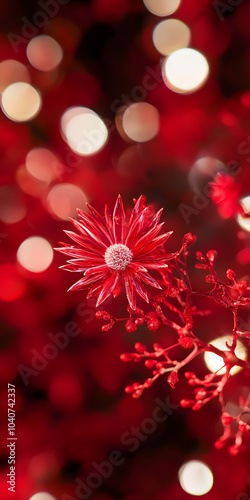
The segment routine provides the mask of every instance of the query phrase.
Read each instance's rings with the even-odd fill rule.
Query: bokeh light
[[[40,492],[35,494],[28,500],[56,500],[56,498],[50,494],[46,492]]]
[[[143,0],[144,3],[147,9],[152,13],[158,16],[167,16],[173,14],[178,8],[180,4],[181,0]]]
[[[49,150],[45,148],[34,148],[30,150],[26,157],[26,167],[29,173],[35,178],[48,184],[62,173],[64,167],[60,163],[55,155]]]
[[[178,473],[180,484],[184,491],[191,495],[200,496],[204,495],[210,491],[213,485],[213,475],[210,469],[204,462],[197,460],[192,460],[182,465]]]
[[[27,270],[34,273],[40,273],[44,271],[49,267],[52,262],[53,258],[53,250],[50,244],[46,239],[39,236],[32,236],[23,241],[19,247],[17,253],[17,259],[20,264]]]
[[[14,121],[19,122],[24,122],[33,119],[39,112],[42,104],[41,97],[39,93],[33,86],[28,83],[24,82],[17,82],[8,86],[4,91],[2,95],[2,102],[1,104],[2,110],[7,117]]]
[[[22,63],[18,61],[12,59],[8,59],[0,62],[0,94],[10,85],[16,82],[23,82],[30,83],[30,76],[27,67]]]
[[[47,189],[49,183],[39,180],[32,175],[31,175],[27,169],[25,164],[23,164],[17,169],[16,174],[16,180],[19,186],[22,190],[24,192],[28,194],[33,197],[36,197],[41,198],[44,194]]]
[[[64,220],[68,220],[69,217],[76,217],[76,209],[79,208],[85,210],[87,198],[81,188],[73,184],[67,183],[58,184],[53,187],[49,193],[47,199],[47,205],[50,212],[57,218]]]
[[[241,200],[241,205],[246,215],[246,217],[245,218],[243,214],[239,214],[237,218],[238,223],[242,229],[243,228],[245,230],[250,232],[250,196],[247,196]]]
[[[219,374],[226,374],[226,369],[224,366],[224,361],[222,357],[214,353],[206,351],[204,355],[204,360],[207,367],[211,372],[216,372],[220,369]],[[230,352],[226,346],[226,341],[230,345],[232,345],[232,335],[224,335],[226,336],[219,337],[209,343],[221,350]],[[235,351],[237,357],[243,360],[247,360],[247,353],[246,349],[242,343],[238,339],[237,344]],[[240,371],[242,367],[235,366],[230,370],[230,374],[233,375]]]
[[[157,134],[159,130],[160,124],[160,119],[158,110],[155,107],[148,103],[135,103],[128,107],[124,113],[122,121],[124,130],[128,137],[134,141],[139,142],[145,142],[150,140],[154,138]]]
[[[61,124],[62,136],[72,150],[78,154],[84,156],[95,154],[103,148],[108,138],[108,131],[106,126],[102,119],[91,109],[84,107],[74,107],[69,109],[62,115]]]
[[[63,52],[61,47],[56,40],[51,37],[47,35],[40,35],[31,39],[27,47],[27,56],[29,61],[32,66],[41,71],[50,71],[54,69],[59,65],[61,61],[63,56]]]
[[[0,290],[0,300],[7,302],[11,302],[21,297],[26,290],[26,283],[23,278],[19,275],[18,271],[15,265],[11,264],[5,264],[0,266],[1,285]]]
[[[182,48],[171,53],[169,57],[167,57],[163,67],[163,75],[164,83],[172,90],[178,93],[189,93],[197,90],[206,82],[209,72],[209,66],[205,57],[199,52],[190,48]]]
[[[29,471],[32,478],[40,482],[47,481],[57,475],[60,468],[58,461],[53,453],[49,452],[42,452],[33,456],[29,464]]]
[[[207,183],[212,181],[218,172],[226,171],[225,165],[221,161],[216,158],[210,157],[201,157],[194,163],[189,171],[188,175],[188,179],[190,187],[194,188],[205,182]]]
[[[169,19],[162,21],[155,26],[153,33],[153,42],[156,48],[161,54],[165,55],[169,55],[174,51],[183,48],[188,47],[191,37],[191,33],[189,28],[186,24],[181,21],[177,19]]]
[[[26,215],[26,208],[21,198],[19,191],[16,186],[12,185],[0,186],[0,220],[7,224],[11,224],[16,223],[23,219]]]

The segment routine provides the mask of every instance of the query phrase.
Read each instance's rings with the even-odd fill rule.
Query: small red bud
[[[138,317],[135,321],[135,323],[137,326],[140,325],[144,323],[144,320],[141,316],[139,319]]]
[[[234,420],[235,419],[226,412],[224,412],[221,417],[222,424],[225,426],[227,426],[231,424]]]
[[[195,403],[194,401],[186,399],[184,399],[180,401],[180,404],[182,408],[188,408],[192,407]]]
[[[197,260],[199,260],[203,262],[205,261],[205,259],[203,255],[199,250],[198,252],[197,250],[196,255]]]
[[[189,371],[187,372],[185,372],[184,376],[186,377],[184,378],[190,379],[195,377],[195,374],[193,372]]]
[[[96,314],[95,313],[97,319],[104,319],[105,321],[109,321],[111,320],[111,316],[108,312],[104,311],[97,311]]]
[[[137,329],[137,327],[134,322],[130,319],[128,319],[125,325],[126,330],[130,333],[132,333],[136,331]]]
[[[136,389],[140,387],[140,384],[138,382],[134,382],[136,383],[133,383],[133,388]]]
[[[151,378],[148,378],[144,383],[144,385],[143,383],[144,388],[150,388],[148,387],[152,386],[153,382]]]
[[[237,287],[240,293],[243,294],[247,288],[247,284],[246,281],[239,281],[237,285]]]
[[[160,321],[156,318],[150,318],[147,322],[147,326],[149,330],[154,332],[157,331],[160,325]]]
[[[180,335],[179,339],[178,340],[182,347],[186,349],[190,349],[193,345],[193,340],[189,337],[184,335]]]
[[[246,432],[249,428],[248,424],[246,422],[240,421],[239,424],[239,431],[242,432]]]
[[[237,455],[239,452],[240,451],[239,446],[235,445],[233,445],[228,448],[228,452],[232,455]]]
[[[211,250],[209,251],[208,251],[206,255],[210,262],[211,263],[213,263],[217,256],[217,252],[215,250]]]
[[[215,277],[212,275],[208,275],[205,277],[205,281],[209,283],[214,283],[215,281]]]
[[[133,386],[128,386],[126,387],[125,388],[125,392],[128,394],[133,392],[134,390]]]
[[[192,245],[196,240],[196,236],[192,235],[190,232],[186,234],[183,238],[182,244],[186,247]]]
[[[226,442],[224,439],[218,439],[214,444],[214,445],[216,449],[220,449],[224,447]]]
[[[148,369],[149,368],[153,367],[156,363],[156,361],[154,360],[147,360],[145,361],[145,365]]]
[[[188,379],[188,384],[192,386],[196,386],[197,384],[197,379],[195,378],[192,378]]]
[[[195,397],[196,401],[203,400],[207,395],[206,391],[202,390],[198,390],[198,392],[197,392]]]
[[[192,410],[197,411],[203,406],[203,401],[199,400],[193,405]]]
[[[136,399],[140,397],[142,393],[142,391],[137,391],[133,393],[132,396],[132,397]]]
[[[235,281],[236,276],[235,272],[231,269],[228,269],[226,273],[228,279],[234,281]]]
[[[135,344],[135,348],[138,352],[143,353],[146,351],[146,346],[143,344],[138,342]]]
[[[103,325],[101,328],[102,331],[106,332],[110,330],[111,330],[114,325],[115,322],[112,320],[111,319],[110,323]]]
[[[168,377],[167,380],[169,384],[173,389],[175,388],[175,384],[179,381],[178,373],[176,371],[172,371]]]
[[[130,361],[132,360],[134,356],[133,353],[124,353],[120,355],[120,357],[121,361],[126,362]]]
[[[161,362],[157,362],[156,365],[156,369],[159,370],[163,367],[163,364]]]

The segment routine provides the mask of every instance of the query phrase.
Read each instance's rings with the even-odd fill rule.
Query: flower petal
[[[132,282],[135,290],[139,296],[141,296],[148,304],[149,300],[148,295],[144,287],[140,281],[134,277],[131,277]]]
[[[59,269],[62,269],[71,272],[79,272],[84,273],[86,269],[86,267],[84,268],[85,267],[80,268],[78,264],[76,264],[70,263],[72,264],[68,264],[61,266],[59,266]]]
[[[128,271],[124,273],[124,281],[126,293],[129,304],[132,309],[136,309],[136,305],[135,294],[134,289],[133,282],[131,279],[129,272]]]
[[[139,200],[133,200],[135,201],[135,205],[133,210],[132,210],[129,222],[129,225],[130,227],[135,218],[138,214],[145,209],[145,206],[146,200],[144,195],[142,195],[137,199]]]
[[[105,239],[106,244],[109,245],[112,243],[109,233],[106,228],[104,222],[103,218],[100,215],[95,209],[88,204],[86,204],[91,215],[85,214],[87,213],[83,211],[79,209],[78,208],[78,212],[81,222],[83,222],[91,231],[99,233],[100,237]]]
[[[162,288],[156,280],[155,280],[149,275],[147,273],[139,272],[138,275],[139,278],[145,283],[154,287],[158,289],[162,289]]]
[[[125,225],[126,223],[125,218],[125,214],[122,199],[120,195],[118,195],[118,196],[113,213],[113,231],[115,238],[115,242],[118,243],[124,243],[125,237]]]
[[[69,219],[75,226],[75,227],[87,238],[88,242],[90,237],[90,243],[95,244],[99,247],[107,249],[107,244],[102,241],[101,237],[96,230],[90,230],[85,223],[84,226],[82,223],[75,220],[76,219],[69,218]]]
[[[135,255],[140,252],[140,250],[147,246],[155,241],[155,236],[159,233],[161,229],[164,224],[164,222],[154,227],[144,234],[131,248],[132,251],[134,255]]]
[[[105,275],[108,271],[109,273],[109,269],[107,265],[105,264],[100,265],[95,267],[88,268],[85,273],[85,276],[88,276],[93,274],[97,274],[105,273]]]
[[[130,225],[129,223],[129,230],[126,239],[125,244],[130,248],[133,242],[143,229],[146,223],[146,216],[148,208],[146,207],[143,211],[136,216],[132,224]]]
[[[79,280],[68,289],[68,291],[77,290],[84,288],[94,283],[99,280],[100,280],[100,276],[98,275],[94,275],[96,276],[87,277],[89,278],[84,277]]]
[[[160,247],[169,237],[172,233],[172,231],[168,232],[168,233],[161,235],[157,237],[152,240],[152,238],[150,238],[150,240],[146,242],[146,238],[144,241],[144,245],[143,246],[141,245],[133,248],[132,251],[135,256],[143,255],[152,253],[154,251]]]
[[[117,282],[119,278],[119,274],[117,273],[112,273],[112,274],[109,279],[106,280],[98,297],[96,304],[97,307],[107,299],[112,293],[116,286]]]

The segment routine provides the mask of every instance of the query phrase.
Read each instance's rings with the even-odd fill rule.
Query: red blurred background
[[[222,273],[231,266],[243,280],[250,272],[249,232],[241,228],[236,219],[222,219],[207,196],[207,185],[218,169],[229,170],[241,186],[241,198],[250,195],[250,89],[249,3],[184,0],[172,17],[186,23],[192,32],[190,46],[205,55],[210,68],[208,80],[198,91],[188,94],[175,93],[162,82],[159,66],[163,58],[152,42],[153,28],[163,19],[152,14],[141,0],[34,1],[2,0],[0,10],[0,86],[24,79],[38,90],[42,99],[41,111],[32,119],[16,121],[0,111],[1,183],[0,187],[1,323],[0,349],[1,433],[1,499],[29,500],[35,493],[48,492],[58,500],[77,500],[77,478],[84,482],[95,470],[93,463],[108,461],[111,452],[119,450],[125,460],[92,489],[91,497],[99,500],[124,499],[129,500],[191,498],[181,487],[178,480],[178,471],[182,464],[193,459],[204,461],[213,472],[214,487],[203,497],[209,499],[248,500],[250,484],[249,450],[233,458],[224,450],[216,451],[213,444],[222,432],[217,401],[197,413],[177,408],[152,432],[138,439],[138,447],[133,453],[121,437],[126,433],[132,434],[134,426],[141,429],[158,404],[156,399],[176,405],[190,391],[184,379],[173,391],[163,379],[136,401],[124,393],[124,387],[134,379],[144,379],[146,368],[120,362],[119,355],[131,349],[135,341],[164,341],[164,328],[155,334],[143,328],[132,334],[127,333],[122,325],[104,334],[96,318],[93,300],[87,301],[84,292],[66,293],[75,278],[57,268],[64,263],[63,255],[50,253],[65,236],[62,229],[71,229],[68,216],[76,216],[77,205],[84,209],[85,200],[102,212],[105,202],[112,208],[119,192],[128,208],[142,192],[157,209],[163,206],[167,229],[175,231],[169,245],[170,252],[179,247],[182,235],[189,231],[197,235],[197,240],[189,264],[193,269],[195,250],[218,249],[218,270]],[[88,107],[105,120],[108,131],[108,139],[102,150],[92,155],[81,156],[72,150],[60,133],[60,120],[66,109],[77,106]],[[122,122],[123,107],[144,101],[159,111],[159,131],[155,137],[145,142],[132,141],[124,132]],[[64,52],[60,65],[49,71],[37,69],[26,56],[29,41],[42,33],[56,39]],[[16,493],[7,493],[8,451],[7,447],[7,383],[16,384]],[[228,332],[231,324],[229,315],[212,305],[214,317],[198,324],[199,332],[203,339],[209,341]],[[20,245],[33,235],[43,238],[25,252],[23,261],[16,257]],[[126,299],[122,296],[106,308],[122,318],[126,305]],[[27,156],[35,148],[46,148],[45,160],[38,149],[34,170],[28,169]],[[191,274],[195,286],[202,288],[201,272],[195,269]],[[24,64],[21,68],[1,65],[10,59]],[[232,392],[237,385],[250,386],[237,375],[232,386]],[[202,358],[196,362],[196,370],[204,374],[204,364]],[[204,157],[202,169],[196,161]],[[145,81],[151,82],[151,89],[145,88]],[[249,324],[247,313],[243,320]]]

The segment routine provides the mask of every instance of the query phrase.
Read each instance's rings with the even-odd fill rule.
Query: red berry
[[[109,313],[105,311],[97,311],[96,314],[95,313],[97,319],[104,319],[106,321],[110,321],[111,319],[111,317]]]
[[[154,332],[157,331],[160,325],[160,321],[156,318],[150,318],[147,322],[147,326],[149,330]]]
[[[199,260],[203,262],[205,261],[205,259],[203,255],[199,250],[198,252],[197,250],[196,255],[197,260]]]
[[[228,452],[232,455],[237,455],[239,452],[240,451],[239,446],[235,445],[233,445],[228,448]]]
[[[213,263],[216,258],[217,254],[218,253],[214,250],[209,250],[211,251],[208,251],[206,255],[210,262],[211,263]]]
[[[240,421],[239,424],[239,428],[240,432],[244,432],[250,429],[249,428],[249,427],[247,423],[242,421]]]
[[[196,240],[196,236],[192,235],[191,233],[187,233],[184,237],[182,242],[183,246],[189,246],[195,242]]]
[[[236,276],[235,272],[231,269],[228,269],[226,273],[228,279],[234,281],[236,277]]]
[[[184,376],[186,377],[184,378],[190,379],[195,377],[195,374],[193,372],[189,371],[190,372],[185,372]]]
[[[150,388],[148,387],[152,386],[153,382],[151,378],[148,378],[144,383],[144,385],[143,383],[144,388]]]
[[[193,340],[189,337],[184,335],[180,335],[179,339],[178,340],[180,344],[181,344],[183,348],[188,349],[190,349],[193,345]]]
[[[114,325],[115,322],[112,320],[107,324],[102,326],[101,330],[105,332],[109,331],[110,330],[111,330]]]
[[[131,319],[127,320],[127,321],[125,325],[126,330],[130,333],[132,333],[136,331],[137,329],[137,327],[134,322]]]
[[[180,404],[182,408],[187,408],[192,407],[195,403],[194,401],[186,399],[184,399],[180,401]]]
[[[178,373],[176,371],[172,371],[170,375],[168,376],[167,380],[169,384],[173,389],[175,388],[175,384],[179,381]]]
[[[139,319],[138,317],[135,321],[135,323],[137,326],[140,325],[144,323],[144,320],[141,316]]]
[[[132,360],[134,356],[133,353],[124,353],[120,355],[120,359],[124,362],[127,362]]]
[[[198,390],[198,392],[197,392],[195,397],[196,401],[203,400],[207,395],[206,391],[202,390]]]
[[[146,350],[146,346],[144,344],[137,342],[135,345],[135,349],[139,352],[144,353]]]
[[[140,397],[142,393],[142,391],[138,391],[140,390],[136,391],[132,394],[132,397],[136,399]]]
[[[214,283],[215,281],[215,277],[212,275],[207,275],[205,278],[206,282],[210,283]]]
[[[129,386],[125,387],[125,392],[128,393],[128,394],[133,392],[134,390],[133,386]]]
[[[214,445],[216,449],[220,449],[224,447],[225,445],[225,440],[223,439],[218,439],[214,444]]]
[[[145,366],[148,368],[150,368],[156,364],[156,361],[154,360],[146,360],[145,362]]]
[[[228,414],[229,413],[224,412],[221,417],[222,424],[225,426],[227,426],[231,424],[234,420],[234,418]]]
[[[193,405],[192,410],[196,411],[200,409],[203,405],[203,401],[199,400]]]

